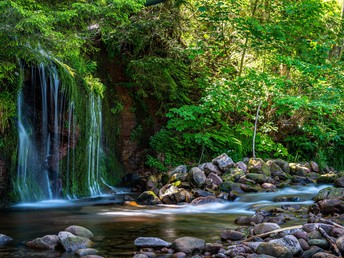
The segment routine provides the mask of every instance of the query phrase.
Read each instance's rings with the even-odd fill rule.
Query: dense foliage
[[[139,84],[142,98],[160,98],[161,104],[169,105],[165,115],[168,119],[167,125],[152,138],[151,147],[155,150],[155,154],[149,155],[147,164],[163,170],[167,166],[185,162],[203,161],[224,152],[236,159],[252,155],[252,140],[257,109],[261,103],[258,119],[257,137],[255,145],[257,154],[261,157],[282,157],[290,160],[313,159],[325,167],[328,162],[342,169],[344,164],[343,147],[344,127],[343,104],[343,19],[342,6],[336,1],[311,0],[301,1],[283,0],[261,1],[257,0],[223,1],[209,0],[205,1],[169,1],[165,5],[146,10],[133,18],[133,22],[125,28],[122,46],[131,48],[130,77]],[[188,80],[183,75],[166,78],[165,71],[157,72],[158,66],[162,67],[161,60],[165,63],[171,62],[175,65],[171,68],[174,72],[176,67],[184,67],[187,72]],[[196,95],[184,90],[190,84]],[[174,92],[177,85],[179,95],[169,94]]]

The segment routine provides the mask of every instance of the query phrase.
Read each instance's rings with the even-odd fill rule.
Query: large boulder
[[[56,235],[47,235],[41,238],[37,238],[33,240],[28,242],[25,244],[28,248],[44,250],[55,249],[59,244],[60,240],[58,236]]]
[[[220,170],[224,172],[228,172],[230,169],[231,168],[235,166],[235,164],[231,158],[225,153],[224,153],[219,156],[213,159],[212,162],[213,164],[217,165],[220,169]]]
[[[329,187],[323,188],[325,189],[320,190],[316,197],[313,199],[316,201],[318,201],[326,199],[339,199],[344,198],[344,188]]]
[[[193,237],[191,237],[185,236],[187,237],[182,237],[177,239],[173,241],[172,246],[173,249],[177,252],[182,252],[188,254],[188,255],[196,253],[201,253],[205,248],[205,241],[201,239]]]
[[[204,171],[206,175],[209,175],[210,173],[214,173],[218,175],[221,175],[222,173],[222,171],[217,167],[219,166],[217,166],[212,163],[205,163],[204,167]]]
[[[342,236],[338,238],[337,237],[336,244],[341,252],[344,253],[344,235]]]
[[[73,235],[87,238],[92,239],[94,236],[94,234],[88,229],[84,227],[76,225],[73,225],[68,227],[63,231],[66,231],[72,233]]]
[[[222,184],[223,180],[216,174],[212,172],[212,173],[209,174],[207,178],[211,180],[212,183],[218,186]]]
[[[200,169],[197,167],[192,167],[188,174],[189,183],[195,187],[201,187],[205,183],[206,179],[205,173]]]
[[[255,183],[262,184],[268,181],[268,177],[263,174],[257,173],[250,173],[245,176],[245,177],[250,180],[253,180]]]
[[[171,246],[171,243],[165,241],[159,238],[155,237],[140,237],[136,239],[135,239],[134,243],[136,247],[141,248],[160,248],[167,247],[167,248]]]
[[[268,177],[272,176],[271,175],[270,167],[261,159],[259,158],[252,158],[249,160],[248,167],[248,172],[251,173],[262,174]]]
[[[335,199],[326,199],[318,202],[317,205],[318,206],[321,213],[324,214],[334,214],[332,213],[343,214],[344,212],[344,202],[343,200]]]
[[[344,188],[344,177],[340,177],[336,179],[334,183],[334,186],[340,188]]]
[[[94,243],[89,239],[88,238],[76,236],[69,232],[65,231],[60,231],[62,232],[59,232],[58,236],[63,247],[67,252],[74,252],[80,249],[88,248],[92,247]]]
[[[298,163],[291,163],[289,164],[290,168],[290,173],[291,175],[295,175],[304,177],[305,176],[309,173],[310,173],[310,169],[305,166],[302,165]]]

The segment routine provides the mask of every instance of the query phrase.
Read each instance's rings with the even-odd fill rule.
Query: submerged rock
[[[201,239],[193,237],[187,237],[189,236],[185,237],[182,237],[177,239],[173,241],[172,246],[172,248],[178,252],[182,252],[187,254],[200,253],[205,249],[205,241]]]
[[[93,246],[93,242],[90,239],[83,237],[76,236],[69,232],[65,231],[60,231],[62,232],[59,232],[58,236],[63,247],[67,252],[74,252],[80,249],[82,249],[89,248]]]
[[[171,243],[165,241],[159,238],[155,237],[140,237],[136,239],[135,239],[134,243],[136,247],[142,248],[143,247],[150,247],[154,248],[163,247],[170,247],[171,245]]]
[[[25,244],[28,248],[44,250],[55,249],[59,244],[60,240],[58,236],[56,235],[47,235],[41,238],[37,238],[33,240],[28,242]]]
[[[84,237],[90,239],[92,239],[94,236],[94,234],[88,229],[84,227],[76,225],[73,225],[68,227],[63,231],[66,231],[71,233],[76,236]]]

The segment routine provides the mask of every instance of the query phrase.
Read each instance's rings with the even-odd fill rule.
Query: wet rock
[[[103,256],[95,255],[85,255],[87,256],[82,256],[82,258],[105,258]]]
[[[153,237],[140,237],[136,239],[135,239],[134,243],[136,247],[140,248],[149,247],[153,248],[164,247],[170,247],[171,245],[171,243],[165,241],[159,238]]]
[[[310,246],[306,240],[301,238],[302,239],[298,239],[298,240],[303,251],[310,249]]]
[[[134,258],[150,258],[145,254],[137,254],[132,257]]]
[[[56,235],[47,235],[41,238],[37,238],[33,240],[26,243],[25,245],[29,248],[43,250],[55,249],[59,244],[60,240],[58,236]]]
[[[160,204],[162,203],[160,199],[156,196],[154,192],[150,191],[144,191],[138,198],[137,196],[136,202],[141,205],[153,205]]]
[[[89,248],[93,246],[93,242],[90,239],[73,235],[72,233],[66,231],[63,231],[59,232],[58,236],[63,247],[67,252],[74,252],[80,249]]]
[[[288,174],[290,173],[290,168],[289,163],[281,159],[274,159],[276,160],[271,160],[280,167],[283,171],[284,172]]]
[[[316,201],[318,201],[326,199],[338,199],[343,198],[344,194],[344,188],[328,187],[319,191],[319,192],[315,198],[313,199]]]
[[[179,188],[179,202],[185,202],[190,203],[194,198],[193,194],[186,190],[187,189]]]
[[[201,197],[214,196],[214,194],[208,191],[206,191],[199,189],[195,189],[194,191],[193,189],[194,196],[197,197]]]
[[[226,172],[230,170],[230,168],[234,167],[235,165],[235,164],[231,158],[225,153],[224,153],[219,156],[213,159],[212,162],[213,164],[218,166],[221,171]]]
[[[253,231],[255,235],[257,235],[272,231],[278,229],[280,229],[280,226],[278,224],[274,223],[265,222],[254,226]]]
[[[91,248],[87,248],[83,249],[80,249],[75,252],[76,255],[82,257],[89,255],[95,255],[99,252],[95,249]]]
[[[2,234],[0,234],[0,244],[1,244],[12,241],[13,239],[10,237],[6,235]]]
[[[315,254],[311,257],[314,258],[338,258],[338,256],[331,254],[330,254],[326,252],[319,252]]]
[[[174,253],[172,257],[175,258],[185,258],[187,254],[183,252],[177,252],[175,253]]]
[[[179,201],[179,188],[170,184],[163,186],[159,191],[159,197],[162,202],[166,204],[177,204]]]
[[[212,172],[212,173],[209,174],[207,178],[212,180],[212,182],[216,185],[221,185],[223,181],[218,175]]]
[[[245,193],[252,192],[258,192],[257,186],[252,186],[240,183],[240,186],[241,190],[245,192]]]
[[[244,216],[241,216],[237,217],[234,221],[235,224],[242,225],[250,225],[252,221],[251,218],[252,217]]]
[[[313,256],[314,255],[319,252],[322,252],[323,250],[322,248],[316,247],[311,247],[310,249],[303,252],[301,256],[301,258],[312,258]]]
[[[238,245],[233,245],[229,246],[227,252],[226,250],[225,254],[231,257],[237,257],[239,255],[249,254],[253,252],[252,251],[250,247],[246,245],[242,244],[236,244]]]
[[[271,174],[270,168],[262,159],[258,158],[251,158],[249,161],[248,167],[248,171],[249,173],[262,174],[268,177],[272,175]]]
[[[334,182],[334,186],[340,188],[344,188],[344,177],[341,177],[337,178]]]
[[[296,184],[307,185],[315,182],[312,181],[312,180],[307,177],[303,176],[294,175],[293,177],[292,175],[292,182]]]
[[[168,174],[170,177],[174,174],[187,174],[188,172],[187,166],[185,165],[181,165],[179,166],[178,166],[171,171],[168,172]]]
[[[280,166],[276,164],[273,160],[270,160],[265,163],[270,167],[271,175],[272,176],[279,176],[285,173]]]
[[[317,183],[331,184],[334,183],[338,176],[334,173],[325,173],[327,174],[320,175],[317,179]]]
[[[248,171],[247,170],[247,166],[244,162],[240,161],[236,163],[236,167],[240,169],[244,172]]]
[[[344,235],[342,236],[338,238],[337,237],[336,244],[341,252],[344,253]]]
[[[310,169],[300,164],[296,163],[291,163],[289,164],[290,168],[290,173],[291,175],[295,175],[305,177],[310,171]]]
[[[188,174],[188,177],[190,184],[196,187],[200,187],[205,183],[206,179],[205,173],[197,167],[192,167]]]
[[[296,196],[279,196],[281,197],[276,197],[274,200],[274,202],[300,202],[300,198]]]
[[[339,214],[344,213],[344,202],[343,200],[335,199],[324,199],[326,200],[322,200],[317,203],[319,208],[320,212],[324,214],[330,214],[337,213]]]
[[[315,162],[314,161],[310,161],[310,166],[312,171],[319,173],[320,171],[319,165]]]
[[[94,236],[94,234],[88,229],[84,227],[76,225],[73,225],[68,227],[63,231],[66,231],[71,233],[76,236],[84,237],[90,239],[92,239]]]
[[[275,191],[277,188],[274,184],[270,183],[263,183],[262,186],[263,189],[271,191]]]
[[[299,242],[295,236],[291,235],[288,235],[284,237],[279,239],[275,239],[268,242],[273,243],[275,243],[283,246],[287,248],[293,255],[297,255],[301,253],[302,252],[302,248]]]
[[[224,240],[229,240],[236,241],[240,240],[244,238],[244,234],[238,231],[225,229],[221,231],[221,239]]]
[[[244,192],[241,188],[239,183],[232,182],[228,181],[229,182],[223,182],[219,187],[219,188],[221,191],[229,193],[229,192],[234,191],[236,195],[237,194],[243,194]]]
[[[185,237],[182,237],[177,239],[173,241],[172,246],[172,248],[178,252],[182,252],[187,254],[200,253],[205,249],[205,241],[201,239],[193,237],[187,237],[189,236]]]
[[[211,173],[216,173],[214,174],[220,175],[222,174],[221,170],[217,167],[219,166],[217,166],[212,163],[206,163],[204,167],[204,171],[206,175],[209,175]]]
[[[257,254],[263,254],[270,255],[275,257],[284,258],[292,258],[293,256],[292,254],[285,246],[274,243],[266,242],[268,243],[262,243],[258,246],[257,250]]]
[[[219,199],[218,199],[214,196],[208,196],[206,197],[199,197],[195,199],[191,202],[191,204],[196,205],[202,205],[215,202],[219,202],[221,200]]]
[[[313,238],[315,239],[310,239],[308,240],[308,244],[311,246],[316,246],[324,249],[328,249],[329,248],[329,244],[327,240],[323,238]]]
[[[297,239],[301,239],[308,240],[308,236],[307,232],[306,232],[302,230],[298,230],[298,231],[292,233]]]
[[[335,228],[331,231],[330,236],[337,238],[344,235],[344,228]]]
[[[223,248],[223,245],[218,243],[206,243],[205,252],[209,252],[211,254],[216,254],[221,250],[219,249]]]
[[[264,174],[254,173],[250,173],[246,175],[246,178],[250,180],[252,180],[256,183],[261,184],[265,183],[268,179]]]
[[[309,233],[316,230],[317,231],[318,231],[318,227],[321,227],[328,235],[333,230],[334,226],[328,224],[320,223],[307,223],[303,225],[302,230],[303,230],[308,233]]]

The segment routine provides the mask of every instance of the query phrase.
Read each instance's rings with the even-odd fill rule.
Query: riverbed
[[[113,196],[108,195],[90,199],[76,200],[51,200],[35,203],[25,203],[6,209],[0,210],[0,233],[11,236],[14,241],[0,247],[0,257],[76,257],[72,254],[59,251],[36,251],[25,248],[24,242],[49,234],[56,234],[70,225],[79,225],[90,229],[95,235],[95,248],[99,251],[99,255],[106,257],[132,257],[135,250],[134,241],[139,236],[150,236],[159,237],[167,241],[172,241],[181,236],[193,236],[201,238],[209,242],[219,241],[221,229],[228,228],[234,229],[238,226],[234,224],[235,218],[241,215],[252,215],[259,209],[279,208],[283,205],[299,205],[305,208],[313,203],[312,199],[325,185],[313,185],[308,186],[289,187],[273,192],[245,194],[234,201],[226,201],[197,206],[189,205],[166,205],[150,207],[132,207],[124,206],[118,203],[127,193],[123,192]],[[297,216],[286,225],[303,224],[306,220],[305,216]],[[280,197],[291,197],[293,201],[284,202],[276,201]]]

